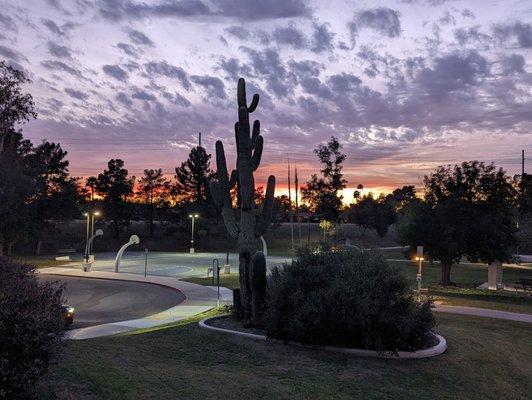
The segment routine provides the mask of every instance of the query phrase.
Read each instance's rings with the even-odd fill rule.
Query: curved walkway
[[[69,339],[85,339],[122,333],[141,328],[149,328],[174,322],[208,311],[217,305],[217,294],[208,287],[181,281],[171,277],[151,276],[144,277],[140,275],[99,271],[84,272],[79,269],[69,268],[51,267],[36,270],[41,274],[63,276],[130,281],[155,284],[179,290],[186,298],[183,302],[173,307],[159,313],[138,319],[109,323],[71,330],[67,335]]]
[[[506,320],[508,320],[528,323],[532,323],[532,314],[526,314],[518,313],[496,310],[462,306],[437,305],[432,309],[437,312],[441,312],[465,315],[484,317]]]

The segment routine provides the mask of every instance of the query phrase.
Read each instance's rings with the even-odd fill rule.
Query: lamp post
[[[91,237],[94,236],[94,231],[95,217],[100,215],[100,212],[98,211],[96,211],[92,213],[91,230]],[[92,242],[91,242],[89,250],[89,255],[92,251]]]
[[[199,218],[199,214],[189,214],[189,218],[191,218],[191,239],[190,254],[194,254],[195,250],[194,249],[194,233],[195,219]]]
[[[90,214],[88,213],[84,213],[84,215],[86,218],[86,238],[85,257],[87,260],[89,252],[88,247],[89,240],[90,224]]]
[[[419,299],[421,295],[422,275],[422,264],[424,259],[423,254],[423,246],[418,246],[417,249],[417,254],[415,258],[416,261],[418,261],[418,271],[417,275],[418,293],[418,297]]]

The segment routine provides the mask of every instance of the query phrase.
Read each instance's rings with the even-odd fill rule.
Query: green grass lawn
[[[526,295],[509,292],[495,292],[476,289],[476,287],[487,281],[487,265],[464,263],[452,267],[452,278],[458,287],[443,287],[439,286],[440,276],[440,264],[429,265],[427,262],[423,269],[423,287],[428,289],[427,293],[434,298],[434,300],[446,305],[454,305],[494,309],[498,310],[532,314],[532,295]],[[398,267],[406,276],[413,288],[417,287],[416,279],[417,267],[414,263],[407,260],[398,262],[389,262],[394,266]],[[521,278],[527,277],[532,278],[532,270],[508,267],[504,267],[503,277],[506,282],[513,282]],[[220,275],[220,285],[233,289],[239,287],[238,274]],[[189,278],[185,281],[203,285],[212,285],[212,278]],[[388,251],[384,252],[385,258],[391,258]]]
[[[59,266],[71,264],[75,264],[73,262],[65,261],[56,261],[53,257],[49,256],[18,256],[12,258],[18,262],[30,264],[34,265],[38,268],[43,268]]]
[[[37,397],[41,399],[69,399],[269,399],[454,399],[458,398],[485,399],[527,399],[532,391],[532,331],[528,324],[482,318],[437,314],[438,331],[448,339],[449,349],[445,354],[432,359],[420,360],[382,360],[359,358],[341,354],[290,347],[285,345],[259,342],[201,329],[197,326],[198,317],[160,329],[147,330],[114,337],[68,342],[59,361],[37,387]]]

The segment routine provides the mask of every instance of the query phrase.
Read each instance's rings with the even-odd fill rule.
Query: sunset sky
[[[24,127],[24,134],[36,143],[43,139],[60,142],[68,152],[73,176],[87,176],[99,173],[110,158],[123,158],[131,174],[139,176],[144,168],[161,168],[169,174],[185,159],[201,130],[205,149],[214,153],[214,141],[223,138],[227,153],[234,156],[233,124],[237,117],[236,80],[245,77],[249,91],[261,94],[261,102],[253,117],[260,119],[266,146],[257,180],[259,185],[270,172],[276,175],[280,194],[286,186],[286,159],[297,165],[301,183],[320,168],[311,150],[334,134],[344,145],[348,200],[358,183],[379,192],[407,184],[420,186],[423,176],[437,165],[477,159],[501,165],[512,174],[520,172],[521,148],[526,150],[528,169],[532,166],[532,1],[486,1],[405,0],[401,1],[293,0],[107,0],[3,0],[0,12],[0,57],[28,72],[33,82],[28,88],[36,100],[38,119]]]

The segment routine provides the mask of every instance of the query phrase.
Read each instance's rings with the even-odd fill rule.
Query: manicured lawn
[[[239,287],[239,276],[237,273],[233,273],[229,275],[220,275],[220,286],[226,287],[232,289]],[[206,286],[213,286],[213,282],[212,277],[207,278],[201,277],[193,277],[187,278],[182,280],[189,282]]]
[[[509,292],[495,292],[476,289],[480,284],[487,281],[487,266],[478,264],[470,264],[464,263],[453,267],[452,278],[458,287],[439,287],[440,273],[440,264],[429,265],[427,262],[423,269],[423,287],[428,289],[427,294],[443,304],[485,308],[522,313],[532,314],[532,295],[520,294]],[[417,267],[413,262],[406,261],[389,261],[392,265],[398,267],[406,276],[413,288],[417,287],[416,279]],[[505,267],[503,277],[506,282],[513,282],[526,277],[532,278],[532,270],[517,268]],[[239,287],[238,274],[220,275],[220,285],[233,289]],[[203,285],[212,285],[212,278],[189,278],[185,281]],[[386,258],[391,258],[387,252],[383,252]]]
[[[462,398],[481,399],[527,399],[532,391],[532,331],[528,324],[462,316],[437,314],[438,331],[447,338],[449,345],[447,353],[434,359],[418,360],[381,360],[358,358],[340,354],[289,347],[284,345],[258,342],[200,329],[195,318],[166,328],[107,338],[68,342],[59,362],[38,387],[37,397],[43,399],[52,398],[53,391],[61,399],[73,398],[108,399],[269,399],[451,399]]]
[[[42,268],[51,267],[61,266],[71,264],[75,264],[74,262],[64,261],[59,261],[55,260],[52,256],[18,256],[13,258],[17,261],[22,263],[26,263],[34,265],[38,268]]]

